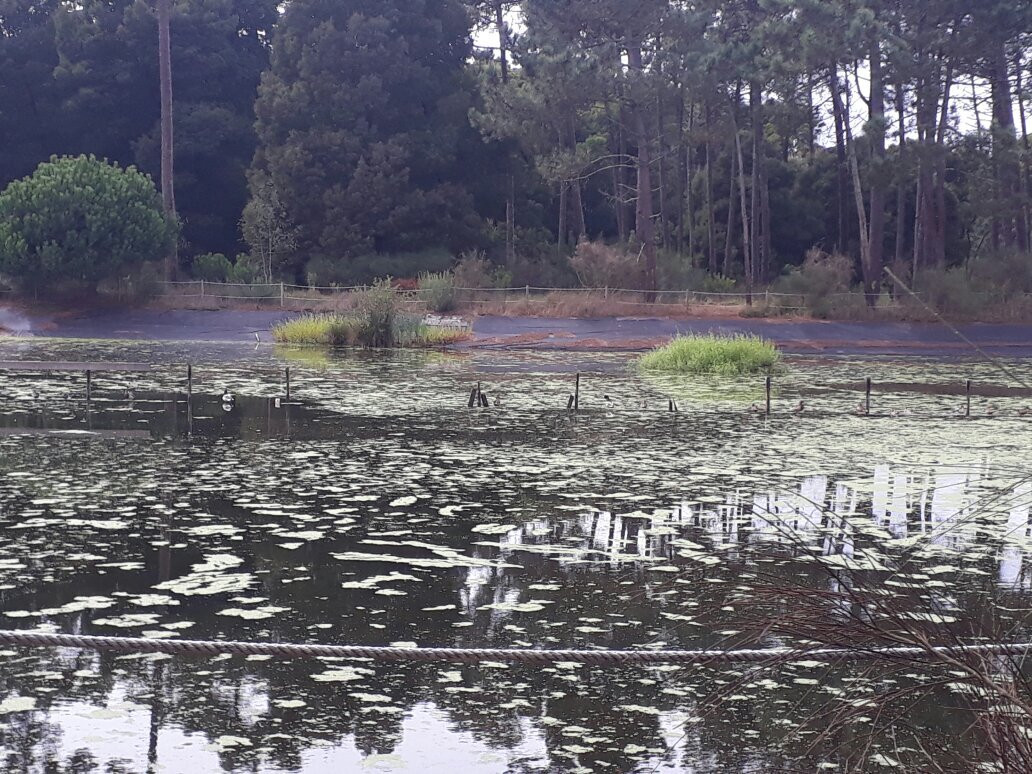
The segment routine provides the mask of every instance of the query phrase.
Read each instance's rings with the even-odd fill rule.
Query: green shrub
[[[974,283],[964,268],[956,267],[944,270],[932,269],[919,271],[917,277],[918,294],[923,302],[941,314],[954,317],[971,318],[977,317],[993,300],[993,292],[983,289],[983,283]],[[911,304],[915,303],[907,293],[904,297]]]
[[[781,354],[773,343],[760,337],[748,335],[720,336],[710,334],[680,336],[640,358],[639,367],[645,370],[700,374],[737,375],[771,371],[781,363]]]
[[[1032,255],[1014,252],[987,256],[971,261],[968,270],[972,285],[983,292],[1000,300],[1009,300],[1018,295],[1032,292]]]
[[[350,286],[353,279],[353,273],[345,262],[328,258],[324,256],[317,256],[310,259],[305,265],[305,278],[308,285],[319,287]]]
[[[462,253],[453,270],[456,286],[463,288],[485,288],[493,286],[492,265],[483,251],[473,250]]]
[[[634,289],[641,287],[643,278],[642,265],[639,261],[637,252],[630,250],[627,245],[608,245],[601,242],[594,242],[583,239],[578,243],[573,256],[569,260],[569,264],[584,287],[593,288],[611,288]]]
[[[733,278],[727,277],[721,274],[710,274],[707,272],[698,287],[693,287],[693,289],[709,293],[730,293],[734,291],[736,287],[736,282]]]
[[[444,313],[454,310],[456,302],[455,277],[449,272],[434,273],[426,272],[419,276],[420,297],[432,311],[439,313]]]
[[[791,270],[774,285],[775,292],[800,296],[806,308],[815,318],[827,318],[833,315],[837,302],[836,295],[848,292],[855,273],[853,261],[847,256],[828,254],[818,250],[810,250],[802,266]]]
[[[227,281],[235,283],[248,284],[257,283],[261,281],[261,273],[260,260],[247,253],[239,253],[235,261],[227,275]]]
[[[69,280],[89,285],[107,277],[121,276],[144,262],[163,259],[176,239],[177,225],[164,214],[161,201],[151,179],[133,167],[123,168],[89,156],[57,158],[39,165],[32,176],[10,183],[0,195],[0,273],[26,287],[37,290]]]
[[[207,253],[196,256],[193,260],[193,277],[212,282],[225,282],[233,271],[234,266],[224,254],[218,253]]]
[[[366,338],[365,321],[355,316],[336,314],[308,314],[275,324],[272,329],[273,339],[279,343],[293,345],[351,346],[361,345],[374,346]],[[392,340],[395,346],[412,347],[433,347],[442,346],[466,339],[470,336],[470,328],[444,328],[425,325],[417,315],[396,315],[393,321]]]
[[[360,323],[360,339],[365,346],[375,348],[386,348],[395,345],[395,322],[398,315],[398,297],[388,278],[374,281],[371,287],[356,294],[354,308]]]

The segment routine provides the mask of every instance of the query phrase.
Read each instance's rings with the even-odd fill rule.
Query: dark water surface
[[[469,647],[670,648],[785,645],[785,638],[762,634],[754,604],[758,586],[778,582],[826,592],[838,572],[885,580],[887,591],[919,580],[923,594],[914,615],[964,636],[987,605],[1016,638],[1027,629],[1031,419],[1019,416],[1023,398],[976,398],[971,419],[958,418],[964,399],[954,394],[877,394],[875,418],[853,416],[859,394],[830,387],[863,380],[936,383],[1001,380],[985,366],[908,360],[797,362],[777,384],[775,415],[767,420],[745,410],[763,397],[762,380],[641,378],[617,356],[482,354],[343,355],[183,344],[82,344],[29,341],[0,345],[0,359],[124,361],[155,364],[150,372],[95,373],[89,402],[82,373],[0,372],[0,626],[96,634],[204,639]],[[706,772],[837,770],[858,747],[846,738],[810,747],[791,733],[805,724],[817,702],[854,702],[886,689],[885,674],[802,661],[752,676],[745,668],[646,667],[599,670],[567,663],[544,669],[492,663],[476,667],[379,664],[367,661],[99,655],[75,650],[10,649],[0,653],[0,769],[31,772],[641,771]],[[950,689],[913,707],[912,725],[935,739],[957,738],[970,719],[950,710]],[[880,738],[862,753],[875,771],[901,761],[900,741]],[[564,412],[576,369],[583,369],[581,415]],[[468,410],[468,391],[479,380],[496,407]],[[194,362],[194,400],[186,401],[186,361]],[[291,367],[292,399],[286,401],[283,368]],[[801,417],[789,412],[802,395],[807,405]],[[1022,377],[1032,381],[1032,366],[1015,363]],[[224,409],[220,396],[228,389],[237,401]]]

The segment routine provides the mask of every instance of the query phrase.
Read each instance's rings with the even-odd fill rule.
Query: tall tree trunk
[[[901,79],[896,85],[896,107],[898,123],[899,147],[899,156],[896,180],[897,189],[896,210],[896,225],[895,262],[898,267],[902,265],[904,258],[905,241],[906,203],[905,192],[907,151],[905,109],[906,104],[904,87]]]
[[[869,253],[865,279],[865,289],[868,306],[874,308],[880,294],[884,255],[885,209],[885,194],[883,178],[885,161],[885,95],[883,75],[882,56],[879,43],[876,39],[872,42],[870,56],[870,139],[872,147],[872,173],[870,177],[870,192]]]
[[[1022,243],[1019,218],[1020,168],[1018,163],[1009,68],[1004,43],[1000,39],[991,55],[991,90],[993,113],[993,158],[996,176],[997,196],[996,211],[1000,213],[999,240],[1000,247],[1026,249]]]
[[[654,301],[657,287],[657,253],[654,233],[652,191],[650,140],[647,131],[643,105],[637,99],[632,99],[629,106],[632,114],[632,124],[637,145],[637,172],[636,227],[637,237],[641,245],[644,262],[643,280],[646,291],[646,301],[650,303]],[[643,70],[641,45],[633,42],[627,47],[628,68],[639,73]]]
[[[728,214],[725,236],[725,248],[723,258],[722,274],[726,277],[731,277],[731,259],[732,255],[735,213],[738,199],[737,186],[737,154],[731,153]]]
[[[511,268],[514,264],[515,260],[515,178],[514,174],[510,174],[509,179],[509,186],[506,204],[506,266]]]
[[[1020,54],[1016,58],[1015,67],[1016,76],[1015,82],[1018,112],[1020,123],[1023,157],[1021,173],[1022,214],[1024,241],[1026,252],[1032,251],[1032,198],[1032,171],[1030,167],[1032,153],[1028,131],[1025,108],[1024,82],[1022,72],[1022,63]]]
[[[935,238],[933,255],[938,267],[946,267],[946,224],[947,220],[945,191],[947,174],[945,141],[946,133],[949,123],[949,111],[953,82],[954,68],[952,60],[947,64],[943,84],[939,119],[936,135],[937,152],[936,157],[935,198]],[[954,39],[957,31],[954,30]]]
[[[571,233],[570,243],[575,245],[586,232],[586,226],[580,179],[568,180],[569,196],[567,202],[568,215],[567,227]],[[576,126],[576,119],[574,115],[570,115],[566,122],[565,141],[566,147],[571,155],[575,155],[577,147]]]
[[[983,124],[981,118],[980,102],[976,87],[975,77],[973,74],[970,81],[972,101],[972,107],[976,124],[976,143],[977,147],[981,152],[983,145]]]
[[[668,151],[664,126],[665,122],[661,93],[656,102],[658,158],[656,159],[658,168],[659,240],[664,250],[668,250],[669,224],[667,213],[666,160],[668,156]]]
[[[846,190],[848,185],[848,167],[846,155],[843,115],[841,109],[840,102],[833,101],[833,114],[835,129],[837,167],[836,188],[837,222],[837,231],[835,249],[839,254],[844,253],[846,248],[847,200]],[[836,91],[837,65],[832,65],[829,69],[829,86],[832,91]]]
[[[515,258],[515,182],[514,175],[510,174],[509,185],[506,198],[506,266],[513,266]],[[504,18],[503,0],[496,0],[494,6],[495,20],[499,41],[499,47],[501,78],[503,84],[507,84],[509,80],[508,49],[508,35]]]
[[[746,182],[744,172],[744,157],[740,133],[736,115],[740,92],[736,89],[736,101],[732,108],[732,119],[734,132],[735,148],[738,166],[738,182],[740,202],[743,243],[744,274],[746,283],[746,302],[747,306],[752,306],[753,270],[752,232],[750,225],[749,209],[746,197]]]
[[[706,120],[705,129],[705,190],[706,196],[708,265],[710,273],[717,273],[718,269],[715,239],[715,215],[713,201],[712,160],[711,117],[711,109],[707,100],[705,111]]]
[[[815,152],[816,118],[815,113],[813,95],[815,83],[814,75],[812,71],[807,72],[807,85],[806,96],[807,98],[808,156],[812,162]]]
[[[616,204],[618,210],[617,219],[621,242],[626,244],[629,239],[631,228],[631,219],[626,202],[626,193],[630,187],[627,181],[629,155],[624,127],[628,124],[629,119],[624,102],[621,83],[621,103],[619,109],[619,121],[617,127],[617,148],[619,163],[614,169],[617,195]]]
[[[761,169],[763,162],[762,135],[763,131],[762,118],[762,96],[759,83],[753,81],[750,85],[750,115],[752,150],[750,193],[750,236],[751,254],[749,263],[750,272],[746,282],[749,287],[758,280],[764,264],[762,252],[762,236],[761,232],[762,220],[760,213],[760,197]]]
[[[496,0],[494,4],[495,19],[499,40],[500,63],[502,84],[508,83],[509,78],[508,55],[508,36],[504,16],[503,0]]]
[[[559,200],[559,206],[557,230],[557,257],[562,257],[563,248],[566,244],[568,214],[569,186],[566,180],[562,180],[559,184],[560,191]]]
[[[161,146],[161,183],[163,207],[167,215],[173,219],[177,216],[174,192],[173,116],[170,28],[171,0],[157,0],[156,5],[159,41],[160,120]],[[172,279],[176,273],[178,261],[177,245],[174,245],[166,259],[165,274],[168,279]]]
[[[868,286],[870,261],[870,243],[867,217],[856,149],[850,122],[846,121],[844,127],[846,138],[846,152],[853,183],[853,190],[859,228],[861,267],[866,291]],[[837,69],[832,75],[830,82],[832,99],[837,111],[846,116],[850,115],[848,97],[848,84],[846,108],[843,106]]]

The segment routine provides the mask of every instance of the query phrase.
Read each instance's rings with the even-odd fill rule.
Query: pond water
[[[620,355],[477,353],[339,354],[187,344],[105,344],[20,340],[0,345],[0,360],[148,362],[152,371],[94,372],[89,402],[82,373],[0,370],[0,627],[144,637],[464,647],[674,648],[783,646],[803,639],[767,623],[778,610],[792,612],[798,592],[828,593],[846,578],[859,579],[899,602],[899,614],[939,635],[1024,637],[1028,626],[1031,419],[1018,414],[1030,398],[974,398],[971,419],[955,389],[874,396],[874,417],[854,415],[861,393],[840,388],[864,379],[957,386],[958,381],[1002,382],[991,365],[914,360],[796,360],[775,383],[773,417],[747,411],[764,399],[763,381],[639,376]],[[283,661],[253,657],[181,658],[13,648],[0,652],[0,758],[4,770],[33,772],[560,771],[720,772],[905,768],[909,746],[879,731],[877,717],[851,716],[852,733],[815,737],[814,707],[862,703],[903,683],[932,682],[935,669],[832,665],[803,660],[758,672],[746,667],[647,667],[395,665],[358,660]],[[942,761],[968,754],[965,713],[951,710],[964,690],[962,676],[930,689],[908,709],[908,729],[942,745]],[[565,411],[576,371],[582,371],[580,414]],[[492,408],[468,409],[469,390],[480,381]],[[1015,376],[1032,383],[1032,365],[1014,362]],[[193,400],[186,401],[186,362],[193,363]],[[285,399],[285,367],[291,368],[291,399]]]

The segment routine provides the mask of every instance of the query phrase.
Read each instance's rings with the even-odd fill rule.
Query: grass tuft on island
[[[758,336],[743,334],[731,336],[721,336],[706,334],[680,336],[641,357],[637,363],[642,370],[675,373],[698,374],[713,374],[731,376],[769,372],[778,368],[781,363],[781,354],[774,343]]]
[[[318,345],[332,347],[357,346],[391,346],[417,348],[431,348],[444,346],[466,340],[470,337],[470,330],[466,328],[449,328],[427,325],[420,318],[407,316],[394,316],[389,320],[390,334],[386,338],[383,331],[373,327],[366,321],[358,317],[335,313],[307,314],[275,324],[270,332],[277,343],[293,345]]]

